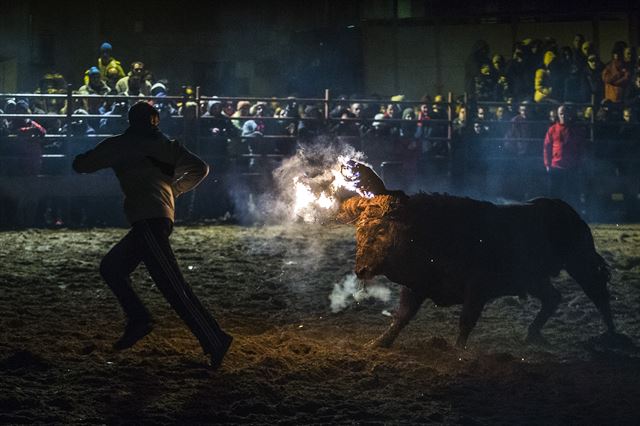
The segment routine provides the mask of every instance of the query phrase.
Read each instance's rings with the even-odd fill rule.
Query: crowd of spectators
[[[634,49],[621,41],[614,43],[609,62],[603,64],[592,42],[578,33],[570,46],[561,46],[553,39],[526,39],[516,43],[508,61],[500,54],[492,54],[489,45],[481,40],[475,43],[465,63],[465,94],[449,100],[438,94],[423,96],[419,102],[406,100],[403,95],[388,97],[358,94],[337,96],[328,107],[322,102],[299,103],[294,96],[285,100],[249,102],[245,100],[205,97],[197,99],[192,87],[186,87],[169,100],[169,81],[156,79],[142,61],[131,62],[128,73],[115,57],[110,43],[102,43],[97,63],[85,70],[81,87],[73,92],[87,97],[73,99],[71,106],[66,98],[5,99],[1,113],[15,115],[42,114],[36,119],[24,116],[3,118],[0,124],[0,135],[14,135],[21,139],[40,140],[46,134],[103,135],[119,133],[126,128],[126,112],[134,97],[154,97],[150,101],[160,112],[164,132],[184,138],[187,143],[196,140],[203,154],[225,155],[229,153],[290,155],[298,141],[313,141],[324,134],[351,143],[367,153],[373,165],[386,160],[401,163],[405,183],[414,181],[417,173],[447,174],[454,186],[471,173],[482,177],[491,167],[509,171],[502,163],[517,164],[521,171],[543,169],[543,142],[548,128],[558,121],[558,106],[569,105],[576,122],[585,124],[586,144],[595,139],[608,139],[629,142],[613,149],[624,157],[637,136],[640,107],[640,63]],[[68,89],[65,78],[56,72],[43,76],[35,94],[66,94]],[[515,177],[503,183],[503,192],[522,199],[522,182]],[[40,152],[42,148],[32,142],[25,150],[32,154]],[[467,178],[465,185],[485,186],[482,179],[474,178],[471,184]],[[60,118],[73,110],[73,121]]]

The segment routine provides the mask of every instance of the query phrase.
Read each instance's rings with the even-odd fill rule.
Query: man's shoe
[[[216,352],[211,354],[210,364],[209,364],[211,368],[215,370],[219,368],[233,340],[233,337],[223,332],[222,343],[222,348]]]
[[[144,322],[131,322],[127,323],[125,330],[123,334],[117,342],[113,344],[113,349],[118,350],[122,350],[127,349],[133,346],[140,340],[152,331],[153,327],[151,322],[146,321]]]

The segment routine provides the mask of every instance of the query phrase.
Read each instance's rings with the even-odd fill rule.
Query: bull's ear
[[[370,200],[359,196],[355,196],[343,201],[336,217],[336,220],[341,223],[353,223],[358,220],[359,216],[365,209],[369,203]]]

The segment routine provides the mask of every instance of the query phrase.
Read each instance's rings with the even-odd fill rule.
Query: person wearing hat
[[[221,329],[217,322],[195,295],[181,273],[169,241],[174,225],[175,198],[193,189],[207,176],[209,169],[207,164],[175,140],[168,139],[158,128],[160,120],[158,112],[147,102],[139,101],[128,110],[129,127],[123,134],[105,139],[93,149],[77,156],[71,165],[77,173],[90,173],[107,168],[113,168],[125,196],[124,211],[132,229],[103,258],[100,265],[100,273],[118,300],[127,318],[124,334],[114,345],[114,349],[123,350],[131,347],[153,330],[152,316],[131,286],[130,275],[142,261],[159,290],[200,342],[204,352],[210,356],[211,367],[217,368],[221,363],[233,339]]]
[[[78,89],[77,93],[81,95],[93,95],[104,96],[112,93],[111,89],[108,85],[101,77],[99,69],[95,66],[88,69],[87,74],[89,79],[88,83],[82,86]],[[92,114],[100,114],[100,108],[104,103],[103,99],[84,98],[82,101],[82,108]]]
[[[629,85],[631,76],[630,71],[623,60],[624,49],[628,46],[624,41],[617,41],[612,50],[612,60],[607,64],[602,72],[602,78],[604,85],[604,99],[616,103],[618,103],[622,101],[625,89]]]
[[[247,119],[240,120],[236,118],[243,117],[247,117],[250,115],[250,111],[251,105],[249,101],[239,101],[236,107],[236,111],[232,114],[231,118],[232,124],[241,131],[246,120]]]
[[[550,50],[545,52],[543,59],[543,66],[536,70],[534,83],[535,87],[534,100],[537,102],[552,100],[552,96],[557,96],[553,93],[552,80],[552,75],[551,68],[556,56],[554,52]]]
[[[123,68],[120,62],[112,56],[112,46],[109,42],[104,42],[100,48],[100,56],[98,59],[98,67],[100,71],[102,78],[106,80],[107,76],[107,69],[110,67],[115,67],[118,71],[120,78],[124,77],[125,73]]]

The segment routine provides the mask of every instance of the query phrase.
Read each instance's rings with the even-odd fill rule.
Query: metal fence
[[[44,106],[44,114],[0,114],[0,120],[28,118],[48,122],[58,120],[57,130],[41,138],[26,138],[10,134],[0,135],[0,219],[3,226],[24,226],[66,224],[123,224],[123,216],[111,214],[100,220],[102,211],[115,209],[103,207],[88,212],[77,206],[86,205],[120,204],[117,184],[109,172],[79,179],[72,171],[70,165],[75,155],[92,147],[112,133],[101,133],[99,127],[91,134],[83,133],[80,123],[117,122],[121,130],[126,127],[126,108],[121,113],[99,114],[76,113],[77,109],[91,103],[129,103],[144,99],[161,106],[170,105],[162,119],[161,128],[171,136],[179,139],[214,166],[215,183],[198,190],[217,200],[218,206],[212,201],[200,208],[194,195],[187,203],[185,217],[197,220],[222,214],[233,204],[232,197],[225,193],[224,180],[243,180],[251,192],[265,190],[265,179],[284,157],[292,155],[300,140],[320,135],[349,144],[368,154],[374,167],[390,185],[408,190],[446,191],[482,197],[515,199],[545,194],[542,160],[542,140],[549,121],[537,119],[525,122],[542,128],[539,135],[529,139],[490,134],[477,138],[484,148],[464,153],[462,160],[457,149],[460,142],[454,120],[456,106],[451,93],[438,104],[440,116],[427,122],[416,119],[334,116],[332,112],[336,106],[353,104],[374,105],[400,104],[409,108],[424,104],[424,100],[354,99],[334,99],[328,89],[320,98],[270,97],[225,97],[203,96],[198,87],[192,96],[102,96],[67,93],[56,95],[32,94],[0,94],[0,99],[26,99]],[[621,141],[598,132],[598,125],[593,116],[582,124],[587,126],[591,148],[587,170],[587,189],[593,202],[602,206],[597,209],[613,212],[609,217],[635,219],[638,208],[638,156],[634,150],[615,149]],[[290,115],[259,117],[266,123],[277,124],[276,128],[288,130],[265,134],[258,138],[207,134],[208,123],[216,119],[205,114],[209,102],[234,103],[241,101],[283,106],[295,104],[297,109]],[[391,148],[400,139],[409,140],[409,136],[386,131],[410,125],[426,125],[439,130],[418,141],[414,151],[400,155]],[[515,158],[503,148],[506,140],[525,142],[536,147],[526,155]],[[337,135],[334,130],[341,125],[362,124],[372,131],[365,135]],[[489,127],[510,126],[509,122],[486,118],[481,122]],[[315,105],[319,113],[311,117],[297,113],[306,105]],[[492,110],[508,103],[478,102],[473,106]],[[242,123],[255,118],[249,114],[232,118]],[[56,111],[49,113],[46,107],[51,100],[57,101]],[[468,127],[479,121],[469,110]],[[430,152],[433,144],[444,147],[441,152]],[[531,104],[536,108],[548,108],[554,105]],[[484,162],[486,167],[478,172],[478,161]],[[591,103],[576,106],[596,108]],[[309,134],[302,134],[302,130],[315,129]]]

